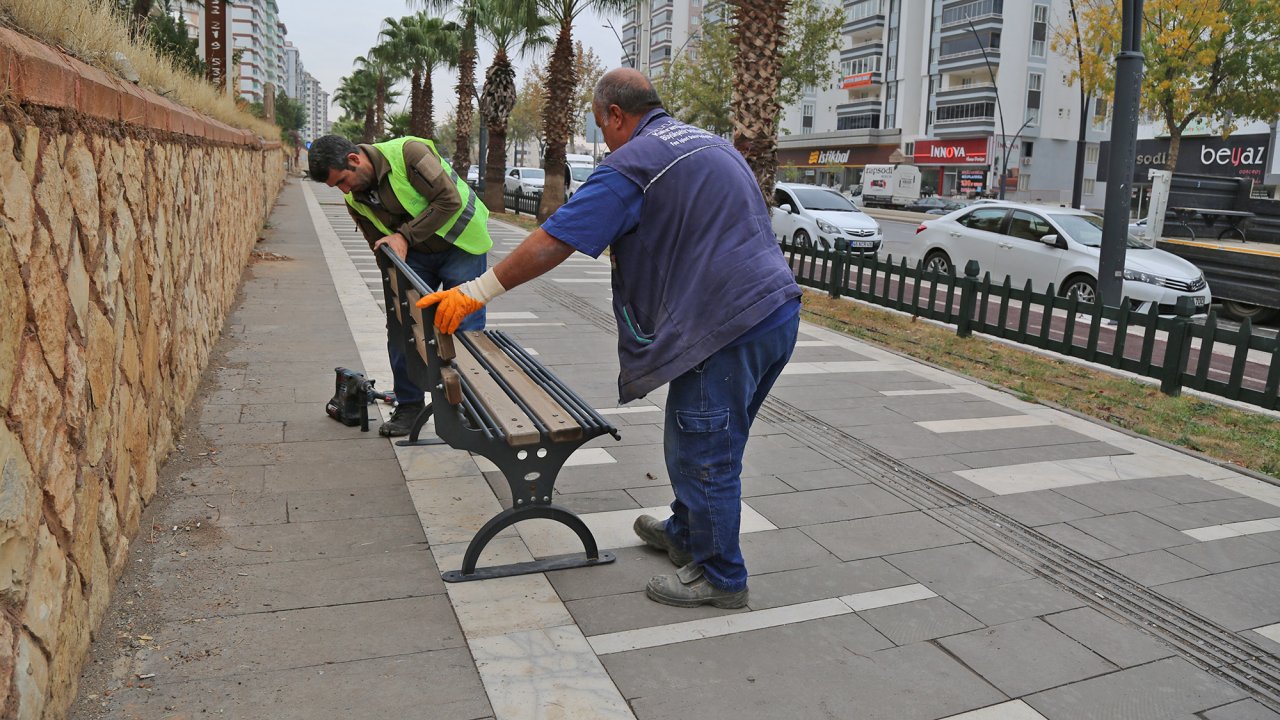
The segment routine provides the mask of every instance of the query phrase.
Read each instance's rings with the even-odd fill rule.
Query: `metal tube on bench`
[[[393,263],[403,276],[424,296],[430,294],[432,291],[405,262],[391,249],[389,245],[383,245],[379,249],[389,261]]]
[[[476,421],[479,430],[489,439],[500,439],[499,428],[494,418],[488,412],[475,394],[472,388],[464,381],[460,386],[464,396],[463,401],[464,408],[471,414]]]
[[[538,432],[549,437],[550,428],[540,421],[532,409],[507,381],[504,377],[493,368],[489,364],[466,335],[459,335],[458,337],[464,346],[489,374],[491,378],[529,418]]]
[[[543,366],[524,354],[522,349],[507,335],[500,331],[485,331],[516,362],[530,375],[535,375],[546,381],[551,387],[546,388],[578,422],[596,429],[603,429],[616,438],[618,437],[617,429],[579,396]]]

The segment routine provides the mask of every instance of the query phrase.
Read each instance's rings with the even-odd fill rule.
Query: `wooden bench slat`
[[[463,394],[461,386],[461,379],[458,371],[452,368],[441,368],[441,379],[446,399],[451,405],[457,405],[461,403],[463,399]]]
[[[576,440],[583,436],[583,428],[548,392],[514,364],[510,357],[487,336],[481,332],[468,332],[467,337],[491,368],[500,374],[525,403],[533,414],[548,428],[552,441]]]
[[[436,341],[437,354],[443,362],[448,362],[454,359],[456,355],[454,339],[453,335],[440,332],[438,329],[434,329],[434,333]]]
[[[511,446],[516,447],[535,445],[540,441],[540,435],[533,421],[506,393],[490,375],[480,362],[472,356],[465,346],[456,346],[457,355],[454,360],[454,365],[474,391],[477,398],[493,418]]]
[[[432,328],[428,328],[424,323],[421,309],[417,307],[416,303],[422,296],[415,288],[407,291],[407,298],[410,314],[414,322],[411,330],[416,351],[424,364],[429,365],[428,349],[426,343]]]
[[[397,321],[403,326],[404,320],[401,313],[401,304],[399,301],[402,296],[402,293],[399,287],[400,275],[398,272],[389,272],[388,275],[390,288],[394,304]]]

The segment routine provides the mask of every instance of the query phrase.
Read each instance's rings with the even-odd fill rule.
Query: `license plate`
[[[856,248],[871,248],[875,247],[875,241],[855,240],[848,243],[849,247]]]
[[[1198,307],[1207,306],[1208,302],[1206,298],[1202,296],[1194,296],[1194,305]]]

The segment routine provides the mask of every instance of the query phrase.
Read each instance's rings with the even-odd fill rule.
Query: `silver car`
[[[772,228],[776,236],[801,246],[816,246],[824,249],[845,248],[856,252],[873,253],[878,252],[883,240],[883,233],[877,221],[858,209],[848,198],[831,189],[802,184],[778,183],[775,187],[776,206],[772,212]]]
[[[961,272],[968,260],[977,260],[982,272],[989,272],[994,282],[1003,282],[1006,275],[1013,286],[1020,288],[1029,280],[1034,290],[1042,292],[1052,283],[1060,294],[1087,302],[1097,301],[1097,284],[1103,220],[1095,214],[1080,210],[1006,202],[973,206],[921,224],[905,247],[892,247],[911,263],[922,261],[927,270],[944,273]],[[1165,251],[1154,249],[1129,235],[1123,274],[1123,295],[1129,298],[1132,309],[1146,311],[1154,304],[1162,314],[1172,313],[1179,297],[1190,296],[1198,313],[1207,312],[1211,297],[1204,275],[1194,264]]]

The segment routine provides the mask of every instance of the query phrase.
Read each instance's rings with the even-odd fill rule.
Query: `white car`
[[[1029,279],[1034,290],[1043,292],[1051,282],[1062,296],[1089,302],[1097,301],[1097,283],[1103,220],[1088,211],[1007,202],[970,207],[922,223],[902,253],[910,265],[922,260],[927,270],[943,273],[961,272],[969,260],[977,260],[982,273],[990,273],[993,282],[1002,283],[1007,275],[1013,287],[1021,288]],[[1153,249],[1130,235],[1127,240],[1122,294],[1130,299],[1131,310],[1148,311],[1154,302],[1161,314],[1172,314],[1179,296],[1191,296],[1197,313],[1207,312],[1211,297],[1204,275],[1194,264],[1165,251]]]
[[[594,166],[574,165],[569,165],[570,179],[570,184],[565,198],[571,197],[581,186],[584,183],[594,170]]]
[[[775,187],[775,207],[772,212],[772,228],[776,236],[801,246],[814,246],[826,249],[845,247],[855,252],[874,253],[878,251],[883,241],[883,234],[878,222],[856,207],[848,198],[831,189],[803,184],[779,183]]]
[[[520,196],[540,196],[543,191],[545,179],[545,173],[543,169],[530,167],[514,167],[509,169],[504,179],[504,188],[505,192]]]

